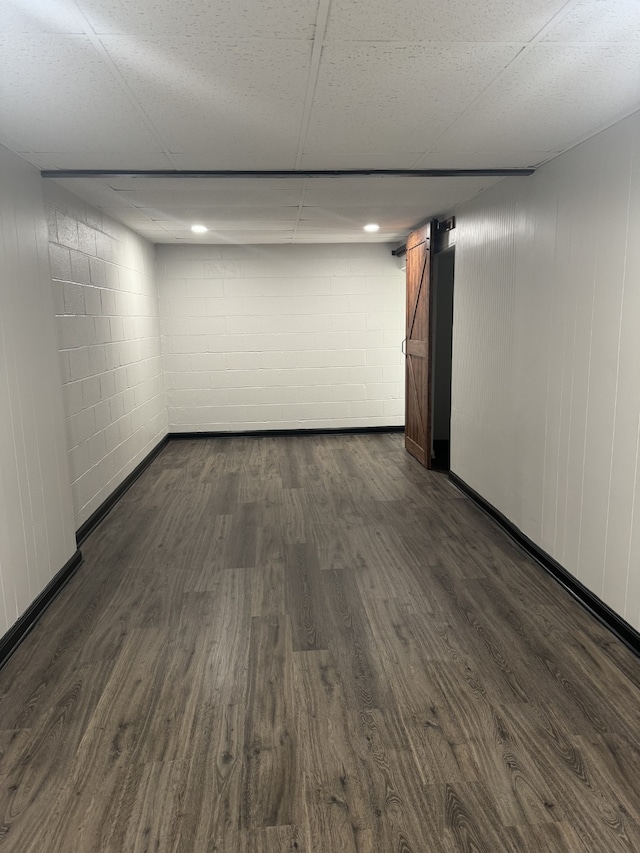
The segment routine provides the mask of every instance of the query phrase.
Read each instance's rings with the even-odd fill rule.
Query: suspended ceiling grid
[[[447,4],[414,0],[193,0],[188,4],[162,0],[0,0],[0,142],[42,169],[199,170],[487,169],[528,167],[543,163],[640,107],[640,4],[635,0],[451,0]],[[500,178],[407,178],[175,179],[113,178],[69,178],[62,182],[75,193],[156,242],[180,242],[193,239],[188,227],[196,218],[209,227],[208,242],[312,242],[399,239],[424,217],[447,213]],[[377,235],[363,235],[362,225],[374,219],[382,226]]]

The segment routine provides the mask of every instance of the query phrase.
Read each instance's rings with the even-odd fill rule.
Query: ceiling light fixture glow
[[[195,224],[191,226],[192,233],[193,232],[197,234],[202,234],[206,233],[209,229],[205,226],[200,224]]]
[[[380,227],[379,225],[374,223],[371,223],[364,226],[364,230],[368,232],[376,232],[378,231]]]

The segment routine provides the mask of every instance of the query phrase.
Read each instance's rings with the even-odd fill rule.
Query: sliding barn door
[[[405,441],[406,450],[427,467],[431,468],[431,432],[430,351],[431,345],[430,318],[431,223],[411,233],[407,241],[406,270],[406,302]]]

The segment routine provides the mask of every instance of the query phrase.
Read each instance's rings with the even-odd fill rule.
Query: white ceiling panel
[[[262,186],[243,186],[241,181],[235,181],[221,187],[209,186],[211,179],[202,179],[202,189],[196,191],[181,188],[179,179],[170,179],[165,182],[167,190],[144,190],[144,179],[140,179],[140,189],[116,191],[118,197],[137,207],[148,208],[167,206],[178,208],[210,208],[214,206],[247,206],[275,208],[299,204],[301,190],[294,187],[290,190],[284,189],[272,189],[269,181],[265,181]]]
[[[271,155],[253,151],[250,158],[239,151],[215,149],[215,160],[212,156],[212,147],[205,150],[191,150],[187,153],[171,151],[171,157],[177,170],[206,171],[210,169],[235,171],[252,170],[265,171],[292,170],[296,168],[296,153],[292,148],[288,151],[274,151]]]
[[[434,150],[457,151],[490,150],[501,143],[514,147],[561,150],[580,140],[597,128],[605,126],[638,108],[640,97],[640,44],[567,45],[539,43],[504,77],[442,136]]]
[[[562,19],[550,31],[545,37],[545,41],[560,42],[599,42],[640,42],[640,3],[636,0],[579,0]]]
[[[224,221],[219,217],[197,215],[193,216],[183,216],[178,212],[166,211],[151,211],[149,218],[150,222],[170,231],[179,230],[189,232],[194,240],[200,239],[191,233],[191,226],[195,224],[206,225],[211,235],[216,234],[229,229],[238,230],[245,227],[244,223],[251,222],[250,230],[290,230],[294,227],[298,216],[287,216],[282,212],[275,213],[268,219],[254,218],[250,219],[252,211],[245,211],[245,218]],[[112,218],[117,218],[111,213]]]
[[[4,132],[21,143],[21,150],[79,152],[88,151],[105,151],[105,141],[116,142],[120,150],[157,152],[159,148],[156,140],[102,59],[95,51],[89,39],[83,36],[39,34],[30,36],[0,35],[0,111],[1,119],[0,140]]]
[[[289,227],[298,219],[298,208],[289,208],[267,209],[264,216],[259,215],[260,211],[249,208],[237,208],[232,212],[228,209],[213,209],[205,211],[194,211],[177,209],[163,210],[134,210],[136,215],[145,214],[145,218],[151,221],[164,223],[173,222],[173,227],[177,226],[189,228],[195,223],[202,224],[212,229],[220,230],[227,226],[235,230],[242,226],[238,224],[250,220],[255,224],[251,227],[259,227],[271,228],[276,222],[278,228],[282,228],[282,222],[287,222]]]
[[[111,169],[170,170],[174,169],[173,158],[169,158],[166,154],[159,152],[125,150],[121,152],[113,151],[96,150],[91,152],[43,152],[39,154],[38,164],[42,169],[73,170],[98,170]],[[31,159],[27,153],[26,159]]]
[[[81,196],[85,200],[102,210],[125,211],[129,209],[135,213],[135,207],[111,188],[106,181],[96,178],[84,178],[82,179],[55,179],[55,182],[71,192]]]
[[[349,153],[320,154],[306,153],[301,156],[299,168],[307,170],[339,170],[362,169],[411,169],[422,156],[422,152],[401,151],[397,150],[393,153],[367,153],[366,151]]]
[[[413,168],[428,169],[476,169],[517,168],[531,168],[546,161],[560,151],[535,151],[522,148],[516,151],[509,148],[508,140],[495,140],[490,151],[475,150],[471,152],[448,151],[444,152],[429,152],[423,155],[413,164]]]
[[[225,234],[230,231],[239,232],[247,230],[254,232],[261,230],[268,232],[283,232],[292,233],[296,223],[296,219],[282,220],[271,219],[266,225],[264,221],[256,220],[241,220],[230,222],[201,221],[201,224],[205,224],[209,230],[208,236],[212,237]],[[188,222],[177,221],[173,220],[160,220],[154,223],[158,227],[168,232],[188,234],[191,238],[195,239]]]
[[[369,220],[361,218],[353,220],[342,217],[334,217],[330,220],[324,221],[301,219],[296,226],[297,231],[318,232],[339,232],[344,231],[359,234],[362,240],[363,227]],[[375,234],[380,238],[380,232],[393,236],[405,234],[416,224],[422,217],[422,210],[416,215],[405,217],[399,216],[387,223]]]
[[[321,225],[332,223],[336,225],[341,223],[348,224],[355,224],[362,228],[367,222],[376,221],[389,215],[383,200],[376,205],[333,208],[303,206],[300,215],[300,221],[314,223]],[[424,204],[407,205],[397,202],[394,206],[394,219],[403,219],[410,218],[413,222],[423,214]]]
[[[311,179],[304,195],[304,206],[332,208],[359,206],[377,206],[384,202],[385,198],[393,197],[396,204],[421,204],[430,197],[436,197],[442,200],[476,193],[491,186],[499,178],[491,177],[429,178],[401,177],[350,178]]]
[[[120,191],[133,191],[142,190],[146,192],[169,193],[174,194],[176,186],[183,191],[188,191],[197,194],[215,193],[217,199],[227,194],[233,203],[259,204],[263,201],[268,201],[273,197],[264,193],[297,192],[303,189],[307,181],[306,177],[286,178],[272,177],[268,178],[236,177],[209,177],[205,179],[201,177],[177,177],[121,175],[110,175],[100,179],[113,189]]]
[[[316,153],[325,154],[365,151],[378,152],[393,151],[397,145],[404,151],[426,151],[435,140],[509,63],[521,49],[522,45],[420,45],[366,44],[338,45],[333,43],[324,48],[304,154]]]
[[[341,229],[325,230],[308,231],[300,230],[296,232],[294,242],[301,243],[325,243],[329,244],[346,243],[361,243],[365,242],[376,243],[397,243],[406,236],[407,231],[403,231],[401,237],[394,232],[389,232],[383,231],[373,235],[367,234],[364,240],[361,231],[345,231]]]
[[[155,0],[133,3],[128,0],[79,0],[79,6],[97,34],[134,34],[145,39],[157,35],[184,35],[211,38],[237,38],[312,39],[319,0],[262,0],[248,3],[235,0],[195,0],[177,5],[175,0]]]
[[[199,38],[163,38],[155,41],[113,36],[102,38],[110,57],[138,102],[144,104],[145,111],[170,150],[185,153],[195,146],[199,151],[207,146],[214,161],[218,152],[234,151],[246,155],[296,151],[300,129],[300,116],[304,103],[311,52],[310,42],[260,39],[242,40],[210,40]]]
[[[544,27],[565,4],[566,0],[489,0],[480,3],[467,0],[450,0],[446,3],[426,3],[422,0],[396,0],[392,3],[372,3],[368,0],[332,0],[327,29],[327,40],[430,42],[500,42],[529,41]]]
[[[2,0],[0,11],[1,30],[3,34],[66,33],[82,34],[84,30],[81,17],[73,4],[66,2],[47,2],[47,0]]]
[[[145,236],[165,236],[167,232],[165,228],[158,224],[143,220],[130,219],[126,217],[120,221],[125,225],[131,229]]]
[[[235,231],[228,231],[202,235],[198,238],[197,243],[250,245],[268,243],[278,243],[283,244],[292,242],[294,235],[293,230],[287,231],[268,231],[260,229],[253,232],[241,230]],[[154,242],[169,243],[178,242],[191,243],[195,242],[193,234],[189,231],[167,231],[163,236],[154,237]]]

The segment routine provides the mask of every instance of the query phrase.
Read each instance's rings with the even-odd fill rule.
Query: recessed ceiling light
[[[207,233],[208,229],[206,226],[199,224],[195,224],[191,226],[192,233],[193,232],[199,234]]]
[[[379,225],[374,223],[371,223],[364,226],[364,230],[368,232],[376,232],[378,231],[380,227]]]

